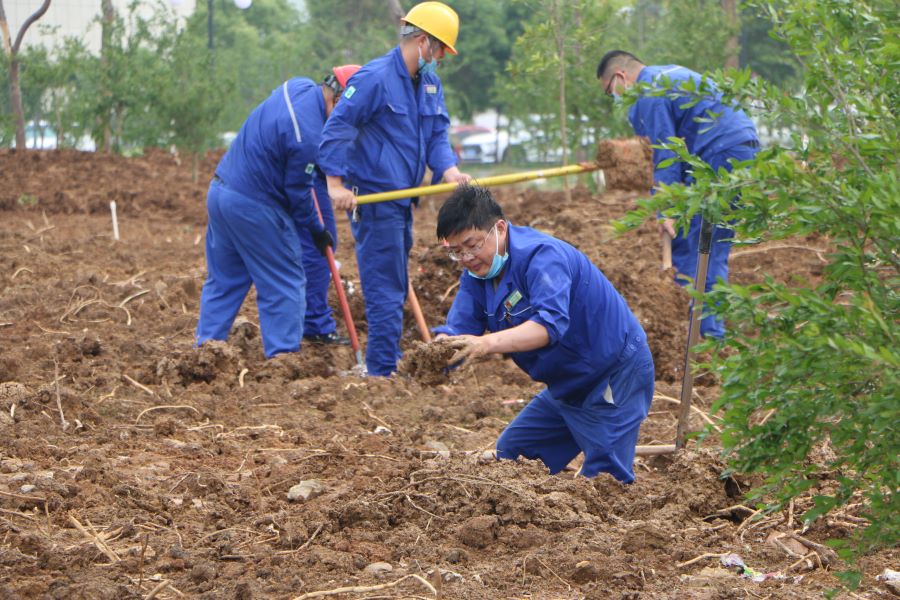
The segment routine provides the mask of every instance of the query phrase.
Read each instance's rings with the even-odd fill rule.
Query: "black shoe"
[[[341,336],[335,332],[332,332],[327,334],[320,334],[304,335],[304,340],[310,343],[317,344],[322,344],[346,346],[350,345],[350,339],[346,337]]]

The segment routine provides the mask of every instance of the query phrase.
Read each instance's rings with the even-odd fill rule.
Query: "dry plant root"
[[[408,579],[415,579],[428,588],[430,592],[437,597],[437,591],[432,584],[422,577],[415,574],[411,574],[403,577],[393,582],[369,586],[356,586],[346,587],[310,592],[294,598],[293,600],[305,600],[309,598],[317,598],[340,594],[353,593],[366,593],[395,587],[401,583]]]

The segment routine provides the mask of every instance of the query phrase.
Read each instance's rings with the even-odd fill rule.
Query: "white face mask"
[[[423,56],[421,47],[419,47],[418,68],[420,74],[431,73],[435,73],[439,64],[437,60],[434,57],[434,49],[432,44],[429,40],[429,50],[432,58],[426,62]]]

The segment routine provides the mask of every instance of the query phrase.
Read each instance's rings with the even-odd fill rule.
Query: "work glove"
[[[312,233],[312,238],[316,247],[322,256],[326,256],[327,254],[326,248],[334,246],[334,241],[332,235],[326,228],[320,231]]]

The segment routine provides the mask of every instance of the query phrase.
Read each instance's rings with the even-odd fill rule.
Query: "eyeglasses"
[[[473,258],[483,247],[487,239],[496,228],[498,224],[495,224],[478,244],[469,248],[457,251],[455,250],[448,250],[448,255],[451,260],[459,262]]]

